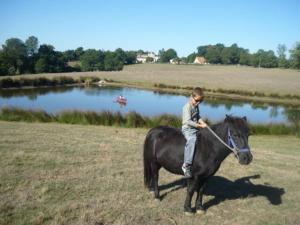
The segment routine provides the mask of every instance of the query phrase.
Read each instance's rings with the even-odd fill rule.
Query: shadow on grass
[[[282,203],[282,196],[285,192],[284,188],[275,187],[265,183],[264,185],[260,184],[253,184],[250,179],[259,179],[261,175],[254,175],[245,177],[232,181],[226,178],[218,176],[214,176],[210,178],[206,184],[204,191],[204,195],[214,196],[214,198],[203,204],[204,208],[207,209],[212,206],[217,205],[222,202],[226,200],[231,200],[243,198],[251,198],[260,196],[264,196],[272,205],[278,205]],[[186,187],[186,179],[180,179],[164,185],[159,186],[160,191],[167,190],[166,192],[161,195],[161,200],[165,197],[170,193]]]
[[[159,191],[167,190],[166,192],[160,195],[160,199],[163,200],[163,198],[167,196],[170,193],[176,191],[185,187],[186,187],[187,184],[186,179],[182,178],[177,180],[176,180],[167,184],[161,185],[159,187]],[[169,189],[171,190],[168,190]]]

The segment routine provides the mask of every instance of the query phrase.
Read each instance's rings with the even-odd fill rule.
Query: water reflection
[[[99,111],[103,110],[118,111],[122,113],[126,113],[133,110],[141,114],[150,116],[165,113],[174,114],[180,116],[182,112],[182,107],[187,100],[187,96],[156,91],[150,91],[132,88],[105,86],[100,87],[96,86],[87,87],[71,86],[66,87],[60,87],[42,88],[6,90],[0,89],[0,106],[15,106],[25,108],[36,108],[43,109],[51,113],[60,111],[66,109],[71,109],[92,110]],[[265,104],[261,104],[249,101],[212,98],[207,97],[200,107],[201,115],[213,121],[218,121],[224,118],[225,114],[230,114],[238,116],[247,116],[250,122],[255,123],[280,123],[293,124],[299,127],[300,116],[300,112],[299,108],[295,108],[284,106]],[[115,103],[115,100],[118,95],[122,95],[128,99],[127,105]]]
[[[292,124],[298,129],[300,129],[300,110],[296,109],[293,109],[289,108],[291,109],[286,109],[284,113],[285,113],[285,117],[286,116],[288,121]]]

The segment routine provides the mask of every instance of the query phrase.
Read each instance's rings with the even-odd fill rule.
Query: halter
[[[248,152],[251,150],[248,148],[243,148],[239,149],[233,139],[231,135],[230,129],[228,127],[228,142],[227,140],[228,145],[232,147],[238,151],[238,153]]]
[[[207,125],[208,130],[225,146],[232,151],[237,159],[239,159],[239,158],[238,154],[241,153],[245,152],[249,152],[250,150],[249,148],[245,148],[239,149],[233,139],[231,135],[231,133],[229,128],[228,126],[227,139],[227,143],[224,142],[212,129],[208,126]]]

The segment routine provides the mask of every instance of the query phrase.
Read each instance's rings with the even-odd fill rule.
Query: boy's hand
[[[207,126],[207,124],[203,121],[200,119],[198,122],[198,127],[201,128],[206,128]]]

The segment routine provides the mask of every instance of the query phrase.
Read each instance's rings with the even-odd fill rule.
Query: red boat
[[[120,103],[118,104],[126,105],[127,103],[127,99],[122,96],[119,96],[116,100],[116,102]]]

